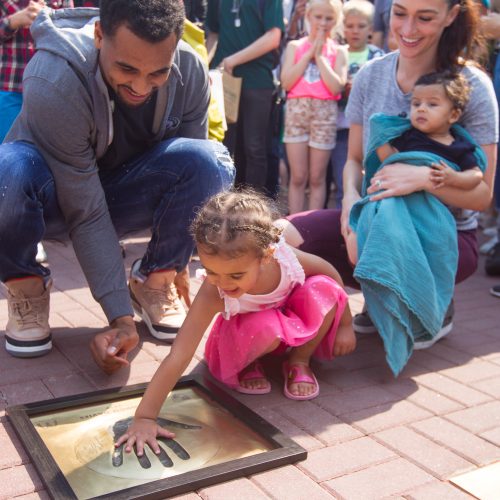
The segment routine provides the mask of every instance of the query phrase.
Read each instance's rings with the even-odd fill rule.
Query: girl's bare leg
[[[290,177],[288,195],[288,199],[289,211],[291,214],[303,211],[304,207],[305,191],[309,174],[309,146],[305,143],[286,143],[286,150],[290,168]]]
[[[261,378],[254,378],[247,380],[240,380],[240,385],[248,389],[263,389],[270,383],[266,377]],[[281,340],[277,338],[275,342],[261,355],[261,357],[277,349],[281,342]],[[240,373],[240,377],[246,373],[253,368],[255,362],[249,365],[243,369]]]
[[[326,195],[326,173],[330,159],[331,154],[331,150],[323,150],[311,147],[309,149],[309,184],[310,190],[308,210],[318,209],[322,209],[324,206]]]
[[[292,349],[288,361],[290,365],[299,364],[306,366],[306,372],[312,373],[309,367],[311,357],[317,347],[330,329],[334,318],[337,307],[335,305],[325,316],[324,320],[318,331],[317,335],[312,340],[301,346]],[[297,396],[306,396],[313,393],[316,389],[314,384],[300,382],[302,383],[290,383],[288,386],[288,390],[293,394]]]

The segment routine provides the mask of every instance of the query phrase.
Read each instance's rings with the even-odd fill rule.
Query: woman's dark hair
[[[481,44],[481,38],[478,31],[479,19],[479,10],[478,6],[474,0],[447,0],[449,10],[458,4],[459,11],[454,21],[443,32],[439,41],[437,53],[437,62],[436,67],[437,71],[454,70],[463,65],[466,59],[471,59],[476,47]]]
[[[184,8],[182,0],[100,0],[100,21],[103,34],[109,37],[113,37],[120,26],[125,24],[136,36],[151,43],[159,43],[174,33],[178,41],[181,37],[183,32],[184,18]]]

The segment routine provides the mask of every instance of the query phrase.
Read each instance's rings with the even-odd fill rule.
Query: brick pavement
[[[186,500],[251,499],[323,500],[328,498],[355,499],[395,498],[416,499],[459,499],[472,498],[446,481],[452,476],[500,460],[500,301],[488,294],[489,287],[500,281],[485,277],[482,262],[479,271],[465,283],[458,286],[455,295],[456,312],[454,332],[433,348],[416,353],[397,381],[393,378],[384,361],[382,345],[377,336],[361,336],[355,354],[315,367],[322,390],[320,397],[310,402],[291,402],[282,396],[279,369],[270,371],[274,390],[267,396],[235,396],[308,450],[309,457],[303,462],[207,488],[179,497]],[[41,481],[5,415],[5,406],[147,381],[169,348],[151,338],[141,326],[141,345],[133,354],[130,369],[109,377],[101,373],[94,364],[87,347],[92,335],[106,324],[103,314],[91,297],[70,247],[49,243],[46,247],[54,279],[54,288],[51,297],[51,324],[53,328],[54,350],[48,356],[32,360],[12,359],[0,347],[0,498],[48,499]],[[145,237],[127,239],[126,267],[143,252]],[[200,347],[187,372],[205,370],[201,360],[203,351]],[[349,300],[355,313],[361,309],[363,301],[360,293],[352,293]],[[0,294],[0,324],[5,324],[7,315],[5,299]]]

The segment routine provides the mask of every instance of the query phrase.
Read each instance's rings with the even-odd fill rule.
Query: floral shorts
[[[307,142],[310,147],[325,150],[331,150],[335,148],[336,142],[338,107],[336,100],[326,100],[304,97],[302,98],[293,98],[286,101],[285,120],[285,129],[283,142],[288,143],[300,143]]]

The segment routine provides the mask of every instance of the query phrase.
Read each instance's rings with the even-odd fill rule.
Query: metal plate
[[[219,387],[206,380],[194,378],[183,378],[169,396],[160,411],[159,423],[176,434],[175,438],[161,442],[162,452],[158,457],[148,449],[145,457],[138,459],[134,453],[128,454],[114,448],[114,442],[126,429],[141,398],[145,385],[108,391],[8,408],[7,413],[53,498],[165,498],[165,493],[176,494],[305,458],[305,451]]]

